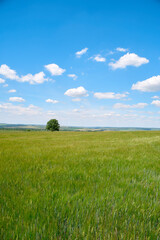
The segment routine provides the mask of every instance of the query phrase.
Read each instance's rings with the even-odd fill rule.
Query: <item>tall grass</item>
[[[19,239],[26,240],[33,239],[37,240],[68,239],[141,239],[160,239],[160,132],[95,132],[91,133],[71,132],[20,132],[0,132],[0,239]]]

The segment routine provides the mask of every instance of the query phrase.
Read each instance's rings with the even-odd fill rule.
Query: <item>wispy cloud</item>
[[[88,48],[85,48],[81,50],[76,52],[75,55],[76,53],[76,57],[80,58],[81,56],[85,54],[88,50]]]
[[[71,100],[74,102],[80,102],[82,100],[79,98],[75,98]]]
[[[5,80],[1,78],[0,79],[0,84],[5,83]]]
[[[159,99],[160,97],[158,96],[154,96],[150,98],[154,99]]]
[[[7,92],[11,93],[15,93],[17,91],[14,89],[12,89]]]
[[[21,97],[11,97],[10,96],[9,101],[14,102],[25,102],[25,100]]]
[[[124,48],[118,47],[117,47],[116,50],[120,52],[127,52],[129,50]]]
[[[112,107],[117,108],[125,109],[136,108],[143,108],[147,106],[149,104],[145,103],[139,103],[131,105],[124,104],[120,103],[117,103]]]
[[[127,97],[129,93],[125,93],[121,94],[112,92],[96,92],[95,94],[94,92],[94,97],[100,99],[119,99]]]
[[[76,80],[77,79],[77,75],[75,74],[68,74],[68,77],[73,78],[71,79]]]
[[[58,100],[48,99],[47,98],[46,102],[49,103],[55,104],[59,102]]]
[[[2,110],[6,112],[10,113],[14,115],[29,115],[31,116],[36,115],[41,113],[40,108],[31,104],[27,107],[26,107],[19,105],[14,105],[11,103],[2,103],[4,104],[0,104],[0,110]]]

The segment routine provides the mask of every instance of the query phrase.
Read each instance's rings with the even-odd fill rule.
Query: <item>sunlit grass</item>
[[[71,132],[20,132],[0,132],[0,203],[1,207],[0,218],[0,239],[22,239],[26,240],[33,239],[121,239],[159,239],[160,233],[160,132],[95,132],[91,133]]]

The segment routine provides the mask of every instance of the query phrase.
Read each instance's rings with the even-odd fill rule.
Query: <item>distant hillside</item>
[[[33,130],[45,130],[45,126],[43,125],[33,125],[17,124],[10,124],[0,123],[0,130],[4,130],[2,129],[9,130],[30,130],[28,129]]]
[[[60,131],[95,131],[147,131],[160,130],[160,128],[139,128],[129,127],[131,128],[123,127],[81,127],[65,126],[61,126]],[[20,124],[10,124],[0,123],[0,130],[13,130],[30,131],[28,130],[37,131],[44,131],[45,129],[45,125],[38,125],[30,124],[32,125]]]

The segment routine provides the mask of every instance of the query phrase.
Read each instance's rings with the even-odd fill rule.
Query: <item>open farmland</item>
[[[53,239],[148,239],[160,239],[160,132],[156,131],[126,132],[37,132],[4,131],[0,133],[0,206],[0,239],[28,239],[44,239],[48,240]]]

